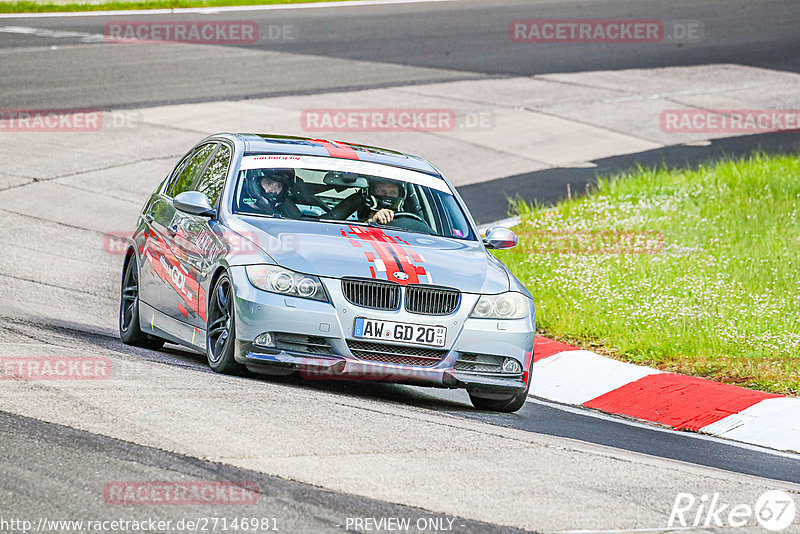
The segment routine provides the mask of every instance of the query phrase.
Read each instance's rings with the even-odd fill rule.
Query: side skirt
[[[139,306],[139,315],[140,327],[143,332],[150,334],[195,350],[206,355],[206,331],[192,326],[175,319],[157,310],[152,306],[140,301]]]

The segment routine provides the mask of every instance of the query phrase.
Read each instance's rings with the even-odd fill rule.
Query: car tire
[[[234,293],[233,288],[228,274],[222,274],[216,281],[209,296],[208,309],[208,327],[206,331],[206,352],[209,365],[213,371],[224,374],[234,374],[238,375],[245,374],[245,368],[235,360],[235,344]]]
[[[528,371],[528,383],[525,389],[518,393],[502,399],[480,397],[473,393],[469,393],[471,402],[475,408],[479,410],[500,412],[507,413],[512,413],[517,411],[522,408],[527,399],[530,389],[532,381],[532,362]]]
[[[151,349],[160,349],[166,341],[146,333],[141,330],[139,318],[139,301],[138,264],[135,255],[130,255],[126,260],[123,270],[120,298],[119,327],[119,335],[122,342],[129,345]]]

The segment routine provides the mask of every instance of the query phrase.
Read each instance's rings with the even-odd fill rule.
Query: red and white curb
[[[532,395],[565,404],[575,405],[658,424],[678,430],[693,431],[779,450],[800,453],[800,399],[781,396],[621,362],[537,335],[535,342]]]

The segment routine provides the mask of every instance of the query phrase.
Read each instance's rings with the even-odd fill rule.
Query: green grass
[[[797,214],[800,204],[800,160],[796,157],[770,157],[758,155],[739,161],[724,161],[692,170],[642,169],[602,181],[589,195],[547,207],[518,204],[520,246],[497,254],[531,290],[537,303],[537,326],[545,335],[597,350],[622,360],[772,392],[796,395],[800,392],[800,228]]]
[[[132,1],[120,0],[96,3],[83,3],[41,2],[26,0],[0,2],[0,13],[22,13],[55,12],[93,11],[106,10],[140,10],[174,8],[209,7],[246,5],[285,4],[332,1],[334,0],[150,0]]]

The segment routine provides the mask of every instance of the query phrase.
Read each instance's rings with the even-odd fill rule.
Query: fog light
[[[502,367],[503,372],[511,374],[517,374],[522,372],[522,367],[520,363],[516,360],[512,358],[505,358]]]
[[[253,345],[265,347],[271,347],[273,344],[272,334],[268,333],[262,333],[257,336],[253,341]]]

